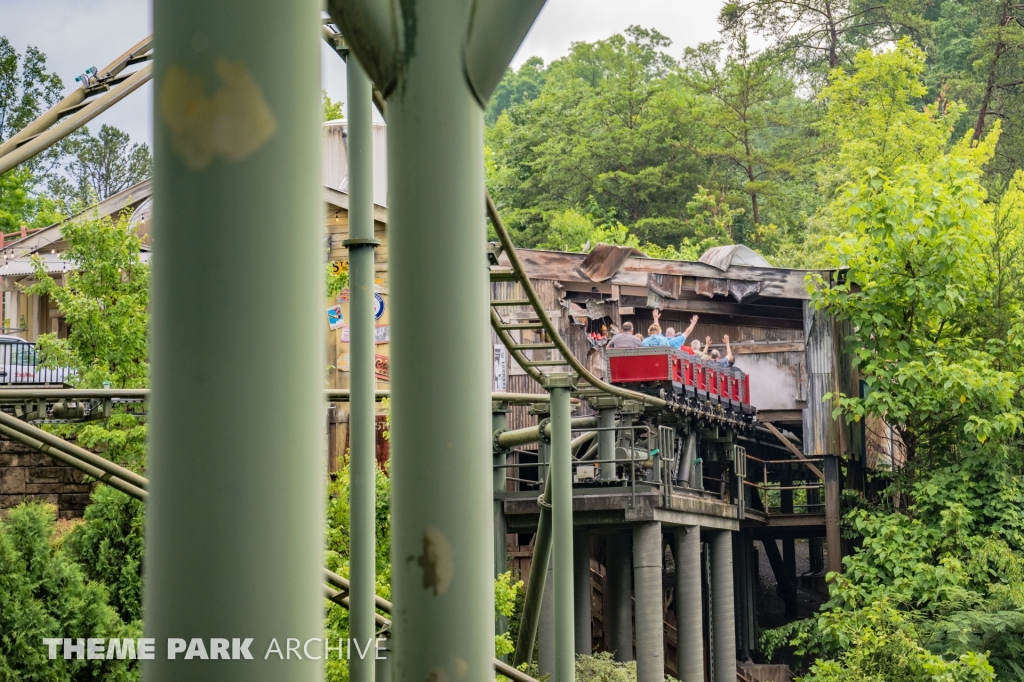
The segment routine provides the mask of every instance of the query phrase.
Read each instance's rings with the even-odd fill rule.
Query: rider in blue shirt
[[[669,339],[661,333],[661,328],[656,322],[648,327],[648,335],[640,345],[644,347],[661,346],[671,346]]]
[[[666,330],[666,337],[668,338],[670,345],[677,349],[679,349],[685,344],[686,340],[693,331],[699,319],[697,315],[693,315],[691,319],[690,324],[682,334],[675,334],[674,329],[670,328]]]

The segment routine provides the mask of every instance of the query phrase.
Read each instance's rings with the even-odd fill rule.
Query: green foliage
[[[636,661],[621,663],[615,661],[613,655],[609,652],[601,652],[593,655],[577,654],[576,659],[576,682],[637,682]],[[548,675],[540,676],[536,665],[532,665],[527,668],[527,673],[543,682],[548,679]],[[666,682],[670,682],[673,678],[665,676]]]
[[[322,90],[323,120],[328,121],[339,120],[344,118],[344,103],[340,100],[332,100],[326,90]]]
[[[877,54],[863,52],[857,55],[850,71],[841,68],[832,73],[829,84],[820,92],[819,99],[827,104],[825,116],[819,125],[824,138],[834,145],[834,155],[821,165],[825,188],[835,188],[853,178],[860,178],[868,168],[878,168],[880,173],[888,175],[901,166],[927,162],[937,158],[946,148],[955,123],[963,113],[964,107],[957,103],[937,103],[919,109],[915,104],[928,92],[921,78],[926,66],[926,54],[905,37],[891,50]]]
[[[843,652],[837,661],[818,661],[812,666],[808,675],[801,679],[805,682],[933,682],[937,680],[952,682],[985,682],[995,680],[995,675],[984,654],[969,652],[949,661],[928,651],[918,644],[915,629],[901,613],[882,602],[858,613],[856,620],[827,613],[819,617],[819,628],[832,628],[828,631],[843,643]]]
[[[729,0],[720,10],[719,21],[726,33],[750,30],[769,40],[773,50],[790,55],[795,68],[811,81],[822,79],[832,69],[850,62],[858,51],[890,42],[902,33],[920,30],[928,23],[922,15],[930,6],[921,0],[885,0],[870,2],[855,0]]]
[[[26,289],[28,293],[49,296],[64,315],[70,330],[67,339],[59,339],[53,334],[42,335],[38,341],[44,367],[64,366],[74,369],[73,383],[81,387],[98,388],[106,381],[119,388],[146,386],[148,374],[149,266],[141,261],[141,240],[129,227],[126,216],[116,220],[86,216],[62,226],[62,235],[69,245],[64,258],[75,264],[75,269],[66,273],[64,286],[59,285],[47,272],[41,260],[34,262],[38,283]]]
[[[66,176],[53,178],[49,185],[49,191],[58,201],[66,213],[74,213],[94,204],[149,177],[152,172],[152,158],[148,145],[141,143],[132,143],[128,134],[115,127],[103,124],[97,137],[92,136],[86,126],[80,129],[68,140],[64,151],[73,157],[64,169]]]
[[[124,623],[107,601],[107,590],[101,584],[88,579],[82,570],[69,556],[55,537],[54,509],[46,505],[19,505],[0,526],[0,670],[0,679],[4,682],[79,682],[92,681],[119,682],[140,679],[137,661],[125,660],[64,660],[59,652],[57,660],[50,660],[42,638],[135,638],[141,636],[141,623]]]
[[[657,218],[678,221],[684,217],[681,209],[695,189],[694,176],[703,165],[686,144],[693,136],[695,97],[675,76],[676,62],[664,52],[670,41],[655,31],[632,27],[624,34],[592,43],[575,43],[567,57],[556,61],[531,80],[544,83],[535,97],[524,95],[520,103],[509,106],[488,131],[488,184],[515,239],[525,247],[543,243],[552,217],[571,208],[590,217],[596,225],[625,225],[641,240],[666,245],[678,240],[672,229],[644,233],[643,220]]]
[[[106,586],[110,603],[125,622],[140,621],[142,614],[142,570],[144,543],[144,504],[102,484],[96,488],[84,515],[85,523],[76,526],[64,541],[69,553],[79,564],[88,578]]]
[[[802,229],[803,212],[812,209],[818,197],[813,190],[813,175],[808,172],[817,153],[818,142],[811,125],[819,113],[813,104],[796,96],[796,85],[781,55],[772,52],[756,54],[749,47],[747,35],[742,33],[728,44],[721,42],[706,43],[686,50],[682,78],[707,104],[701,108],[703,133],[694,143],[701,156],[714,162],[714,183],[729,193],[735,206],[744,206],[749,222],[737,239],[761,248],[773,246],[762,242],[758,229],[763,223],[784,222],[788,231]]]
[[[34,188],[37,183],[37,178],[29,165],[23,165],[0,175],[0,232],[9,233],[16,232],[23,225],[29,228],[42,227],[57,221],[61,217],[57,203],[47,197],[35,193]]]
[[[576,252],[580,251],[585,252],[598,243],[605,243],[632,246],[639,246],[637,239],[623,225],[597,226],[591,217],[583,214],[573,207],[565,211],[552,216],[549,228],[544,237],[544,241],[537,244],[537,248]]]
[[[29,45],[24,54],[19,54],[5,37],[0,36],[0,142],[8,139],[61,99],[63,83],[57,74],[46,72],[46,56],[36,48]],[[59,217],[57,203],[40,192],[65,151],[66,143],[62,143],[0,176],[0,232],[8,233],[18,230],[23,225],[30,227],[41,227],[56,221]]]
[[[986,327],[973,323],[984,315],[1000,316],[1012,311],[991,309],[985,270],[977,266],[999,245],[995,242],[994,210],[980,181],[982,164],[991,156],[998,130],[994,130],[982,145],[973,146],[966,140],[930,163],[907,164],[888,175],[876,168],[867,169],[865,178],[848,186],[842,198],[852,232],[834,244],[840,265],[849,268],[846,282],[832,288],[816,285],[813,300],[851,323],[854,330],[848,340],[855,352],[855,360],[871,392],[864,398],[842,396],[838,405],[852,417],[886,414],[898,426],[911,458],[922,445],[936,447],[966,431],[981,440],[1018,432],[1022,422],[1017,394],[1021,382],[1016,372],[1002,369],[998,357],[1017,358],[1019,343],[1012,328],[1004,338],[985,338]],[[1020,191],[1016,184],[1007,191],[1015,194]]]
[[[489,126],[494,124],[502,113],[514,105],[538,98],[547,76],[544,65],[544,60],[535,56],[527,59],[520,67],[518,71],[509,68],[506,72],[487,105],[485,112],[485,123]]]
[[[958,106],[919,108],[914,101],[923,95],[924,54],[904,40],[891,52],[858,55],[853,76],[837,71],[825,92],[829,109],[821,126],[836,143],[836,164],[822,184],[839,188],[824,216],[835,222],[825,258],[843,268],[840,279],[827,285],[819,275],[809,278],[813,304],[834,313],[867,389],[863,396],[832,395],[836,415],[855,422],[867,416],[882,417],[900,436],[902,463],[892,475],[887,495],[873,505],[861,499],[844,520],[846,535],[857,540],[856,552],[844,559],[844,574],[830,577],[830,599],[815,617],[764,633],[763,642],[770,652],[787,645],[813,664],[805,680],[1023,680],[1024,630],[1024,458],[1020,457],[1022,330],[1021,242],[1024,237],[1024,176],[988,191],[984,170],[997,151],[999,124],[978,141],[971,136],[949,143]]]
[[[495,614],[501,616],[510,617],[514,614],[518,598],[523,590],[523,581],[513,581],[511,571],[507,571],[496,578],[494,583],[495,601]],[[505,656],[514,652],[515,645],[508,631],[495,635],[495,656]]]

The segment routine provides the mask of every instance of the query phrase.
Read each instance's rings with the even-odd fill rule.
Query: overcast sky
[[[49,68],[60,75],[69,91],[75,86],[75,77],[91,66],[103,67],[152,30],[151,0],[0,0],[0,35],[6,36],[20,53],[30,44],[47,54]],[[723,0],[548,0],[538,19],[513,62],[516,67],[531,55],[540,55],[546,62],[564,55],[572,42],[601,39],[635,24],[656,29],[674,40],[670,52],[677,57],[686,46],[713,39],[717,36],[716,16]],[[95,132],[102,123],[109,123],[129,132],[134,140],[151,142],[152,84],[147,84],[92,122],[90,126]],[[324,86],[333,98],[344,99],[345,86],[343,65],[338,57],[323,44],[322,62]]]

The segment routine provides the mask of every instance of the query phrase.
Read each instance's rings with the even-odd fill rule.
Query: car
[[[39,357],[34,344],[14,335],[0,334],[0,384],[64,384],[73,371],[67,367],[49,368],[39,368]]]

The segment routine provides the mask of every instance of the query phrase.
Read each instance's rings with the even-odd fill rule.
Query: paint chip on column
[[[242,61],[219,57],[213,67],[222,84],[211,95],[207,95],[205,78],[177,65],[170,65],[164,74],[158,97],[158,113],[171,134],[171,147],[191,170],[203,170],[218,158],[235,162],[243,160],[259,150],[276,133],[277,123],[258,83]]]

